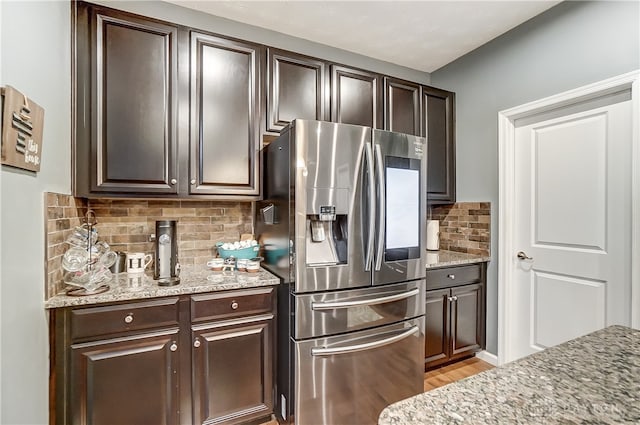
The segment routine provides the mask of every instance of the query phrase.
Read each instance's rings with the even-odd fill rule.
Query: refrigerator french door
[[[295,120],[290,126],[288,147],[293,149],[291,163],[296,165],[291,171],[294,178],[293,202],[294,208],[295,292],[300,293],[386,284],[425,277],[426,203],[426,141],[419,137],[356,126],[316,121]]]
[[[374,255],[372,259],[372,281],[374,285],[379,285],[422,278],[426,275],[426,177],[426,143],[425,138],[373,129],[372,154],[374,158],[375,208],[370,210],[371,216],[370,220],[375,220]]]

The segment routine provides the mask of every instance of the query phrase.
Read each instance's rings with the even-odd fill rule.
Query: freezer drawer
[[[293,299],[295,315],[295,325],[294,336],[296,340],[344,333],[394,323],[425,314],[425,280],[415,281],[363,289],[358,289],[311,294],[293,295]]]
[[[294,421],[296,425],[319,424],[333,425],[338,424],[375,424],[381,411],[390,404],[423,392],[424,328],[424,316],[408,321],[338,336],[295,342],[295,400]]]

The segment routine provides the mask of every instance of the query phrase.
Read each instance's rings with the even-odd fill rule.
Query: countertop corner
[[[437,251],[427,251],[427,261],[426,268],[428,269],[453,266],[478,263],[489,262],[492,258],[488,255],[479,255],[443,250]]]

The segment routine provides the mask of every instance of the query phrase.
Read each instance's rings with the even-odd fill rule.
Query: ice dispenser
[[[347,242],[348,238],[347,225],[347,214],[336,214],[336,206],[332,205],[321,205],[319,210],[307,215],[306,262],[308,266],[317,266],[343,264],[347,263]]]

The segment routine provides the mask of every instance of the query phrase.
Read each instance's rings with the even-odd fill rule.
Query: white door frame
[[[514,167],[515,139],[515,120],[595,98],[625,89],[631,89],[632,115],[632,162],[631,263],[631,323],[633,328],[640,328],[640,130],[639,126],[640,108],[640,69],[632,72],[505,110],[498,113],[499,136],[499,192],[498,241],[498,364],[503,364],[507,356],[507,347],[506,340],[511,325],[507,320],[511,313],[508,301],[511,297],[511,290],[515,267],[511,259],[515,251],[513,240],[515,233],[514,215],[515,207],[515,171]]]

